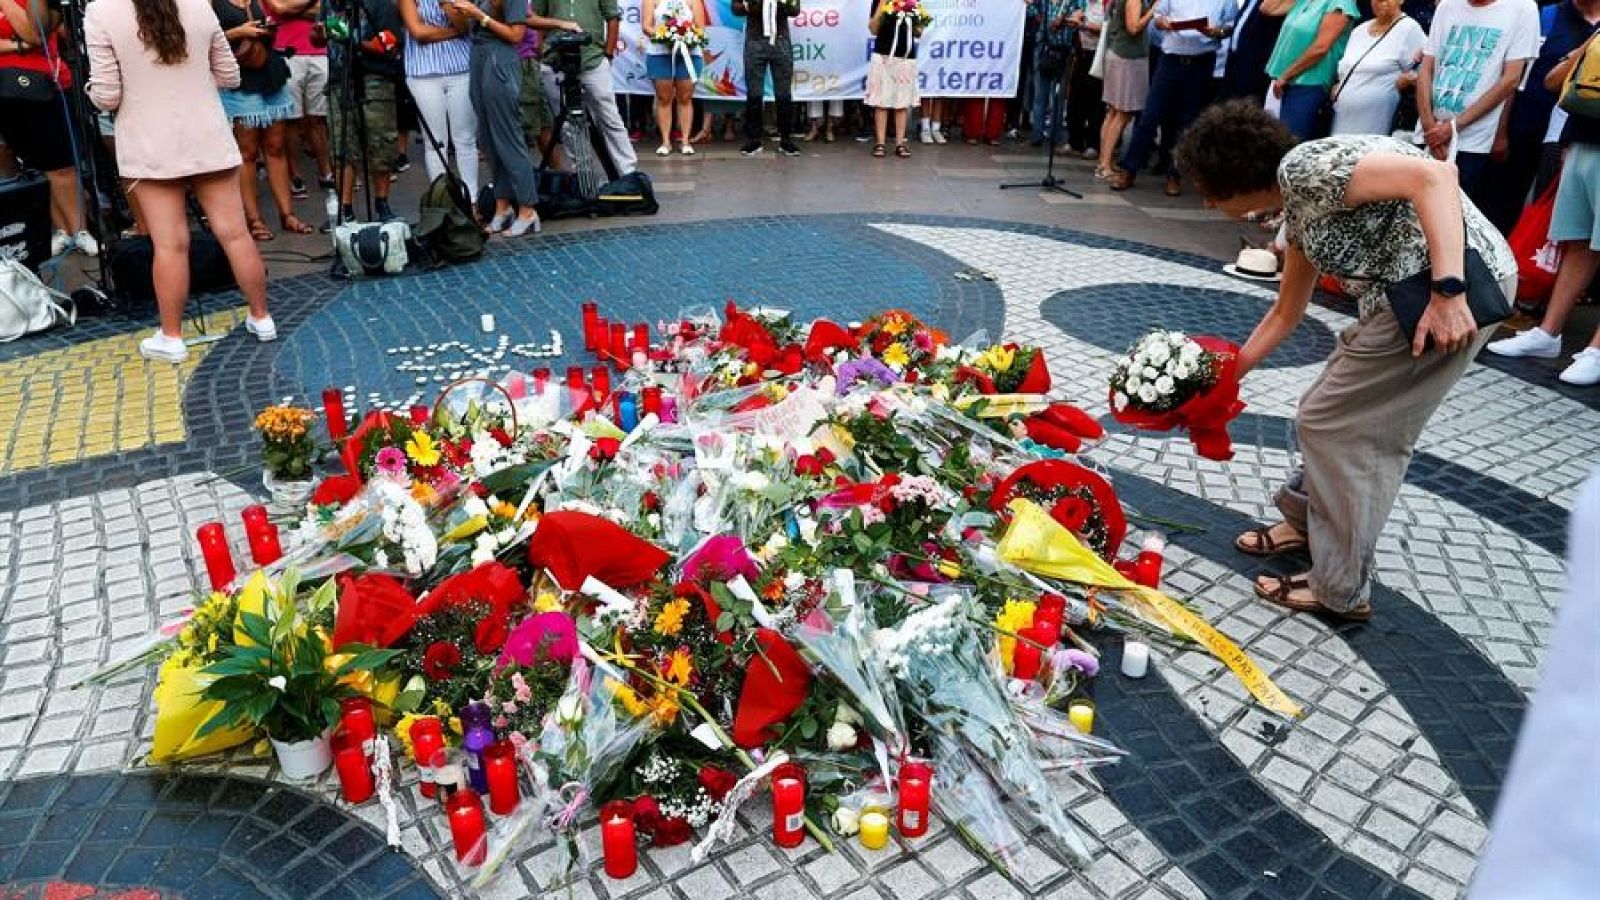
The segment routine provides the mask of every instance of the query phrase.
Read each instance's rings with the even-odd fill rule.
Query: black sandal
[[[886,151],[886,145],[882,143],[876,143],[872,150],[872,156],[876,158],[885,158],[887,154]]]
[[[1371,604],[1364,603],[1350,610],[1342,611],[1329,608],[1312,596],[1307,599],[1298,599],[1290,595],[1298,591],[1310,592],[1309,581],[1305,574],[1289,576],[1268,575],[1264,577],[1277,581],[1276,587],[1269,589],[1263,586],[1259,577],[1253,584],[1257,595],[1271,604],[1291,611],[1317,613],[1346,621],[1365,622],[1371,619]]]
[[[902,158],[908,158],[911,156],[911,152],[907,144],[903,141],[896,143],[894,152],[897,157]]]
[[[1266,557],[1309,549],[1309,543],[1304,536],[1279,542],[1271,537],[1271,529],[1277,526],[1261,526],[1247,532],[1235,540],[1236,549],[1251,556]],[[1244,539],[1249,537],[1254,537],[1255,542],[1253,546],[1247,546]]]

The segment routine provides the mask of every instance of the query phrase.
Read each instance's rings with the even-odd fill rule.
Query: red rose
[[[474,630],[474,643],[478,652],[483,655],[488,655],[499,651],[507,639],[509,632],[507,621],[503,617],[496,615],[480,620]]]
[[[362,486],[361,480],[354,475],[336,475],[325,478],[313,491],[311,502],[316,505],[336,505],[343,506],[359,492]]]
[[[707,765],[700,767],[697,778],[698,782],[708,793],[715,800],[719,802],[723,800],[736,784],[738,779],[733,773],[719,767]]]
[[[437,681],[448,679],[462,660],[461,652],[455,645],[442,641],[431,644],[424,653],[423,665],[424,673],[429,679]]]
[[[620,440],[613,438],[603,437],[596,439],[589,451],[590,458],[599,461],[610,460],[615,456],[620,448]]]
[[[828,448],[822,447],[817,450],[815,455],[818,460],[825,465],[831,464],[835,462],[837,458]]]
[[[654,512],[660,508],[660,501],[658,496],[653,492],[646,492],[641,499],[641,505],[644,510],[648,512]]]
[[[824,472],[824,464],[816,455],[806,454],[797,458],[794,465],[795,474],[805,476],[822,476]]]
[[[503,447],[509,447],[513,442],[512,437],[503,428],[497,427],[492,427],[489,431],[490,436]]]
[[[652,834],[652,845],[656,847],[671,847],[687,842],[692,836],[692,829],[685,819],[677,817],[663,819]]]
[[[1076,497],[1067,497],[1058,501],[1050,511],[1051,517],[1067,529],[1076,533],[1080,533],[1088,523],[1092,510],[1091,505],[1083,499]]]
[[[664,820],[658,803],[653,796],[646,794],[638,797],[633,801],[634,817],[639,829],[648,833],[656,830]]]

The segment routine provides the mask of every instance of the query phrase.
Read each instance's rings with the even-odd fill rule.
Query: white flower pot
[[[269,470],[263,470],[262,481],[272,500],[271,504],[275,511],[287,514],[301,514],[313,491],[313,481],[309,479],[279,479]]]
[[[304,780],[316,777],[328,769],[332,761],[331,751],[327,733],[314,739],[290,743],[282,742],[274,738],[269,738],[284,777],[293,780]]]

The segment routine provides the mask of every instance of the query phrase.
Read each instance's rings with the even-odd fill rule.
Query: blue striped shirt
[[[404,58],[407,78],[415,78],[462,74],[468,73],[470,66],[471,40],[464,36],[443,41],[423,43],[417,41],[407,32]],[[419,18],[427,24],[439,27],[448,27],[449,23],[445,16],[438,0],[416,0]]]

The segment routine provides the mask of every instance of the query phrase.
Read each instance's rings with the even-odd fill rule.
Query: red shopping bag
[[[1518,283],[1516,301],[1521,304],[1538,307],[1543,305],[1551,295],[1561,255],[1559,244],[1548,238],[1559,181],[1557,177],[1542,195],[1526,207],[1507,239],[1518,265]]]

